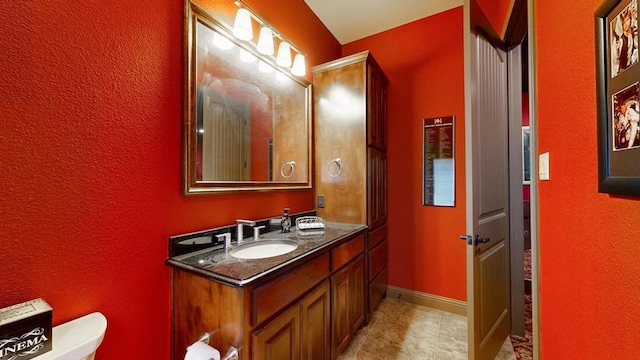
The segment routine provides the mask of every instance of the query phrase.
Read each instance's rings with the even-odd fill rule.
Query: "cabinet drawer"
[[[257,288],[252,291],[252,308],[251,325],[255,326],[285,307],[290,303],[297,299],[314,286],[329,276],[330,271],[329,258],[328,253],[309,263],[293,270],[284,275]]]
[[[369,287],[369,313],[373,312],[381,300],[386,296],[387,286],[387,269],[385,266],[380,273],[370,282]]]
[[[372,279],[384,268],[387,263],[387,243],[386,239],[381,243],[379,244],[369,252],[369,274],[367,278]]]
[[[355,238],[332,250],[332,270],[334,271],[340,268],[356,257],[360,254],[364,252],[364,235],[360,235]]]
[[[383,240],[386,239],[387,235],[387,225],[385,224],[369,232],[368,233],[368,249],[371,249],[377,245]]]

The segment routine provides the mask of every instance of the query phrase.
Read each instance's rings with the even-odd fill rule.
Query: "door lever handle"
[[[473,237],[470,235],[461,235],[460,238],[461,240],[465,240],[469,246],[473,244]]]
[[[490,238],[482,238],[477,234],[474,235],[476,236],[466,235],[461,235],[459,239],[464,240],[466,241],[468,245],[477,245],[481,243],[488,243],[490,242]]]

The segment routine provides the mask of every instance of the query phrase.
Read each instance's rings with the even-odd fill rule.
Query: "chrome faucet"
[[[236,219],[237,227],[237,242],[238,244],[242,243],[243,239],[243,228],[245,225],[252,226],[252,227],[256,225],[256,222],[254,221],[238,219],[237,221]]]
[[[228,250],[231,246],[231,234],[232,233],[228,232],[227,233],[215,235],[217,237],[218,241],[224,241],[224,249],[228,251]]]

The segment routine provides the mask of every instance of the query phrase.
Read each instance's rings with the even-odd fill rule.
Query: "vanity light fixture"
[[[279,33],[265,20],[253,11],[240,0],[233,1],[238,8],[232,30],[233,34],[239,39],[245,41],[254,46],[259,53],[272,57],[278,65],[289,70],[293,75],[300,76],[306,75],[306,69],[305,56],[287,39]],[[253,36],[253,24],[254,20],[260,28],[257,44],[252,42]],[[249,55],[241,54],[242,60],[246,62],[252,62]],[[276,55],[274,49],[275,37],[279,42],[278,52]],[[259,70],[264,71],[268,68],[261,61]],[[292,65],[292,51],[296,54]],[[268,66],[270,72],[274,70],[272,66]]]
[[[292,62],[291,57],[291,52],[289,43],[285,41],[281,41],[279,45],[276,61],[277,64],[283,67],[287,67],[291,66]]]
[[[296,54],[293,62],[292,71],[291,69],[293,75],[300,76],[304,76],[306,73],[306,71],[305,56],[299,53],[297,54]]]
[[[237,38],[241,40],[248,41],[253,39],[253,29],[251,15],[248,10],[244,8],[240,8],[237,12],[233,28],[233,33]]]
[[[257,45],[257,51],[263,54],[268,55],[274,55],[274,43],[272,30],[268,26],[263,26],[260,31],[260,33]]]

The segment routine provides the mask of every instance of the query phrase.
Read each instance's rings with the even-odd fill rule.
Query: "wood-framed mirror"
[[[311,84],[305,79],[292,75],[290,71],[277,65],[273,57],[260,54],[253,43],[236,39],[228,27],[218,22],[205,10],[191,1],[186,2],[184,59],[183,154],[183,175],[184,191],[186,195],[236,191],[250,191],[299,189],[311,189]]]

